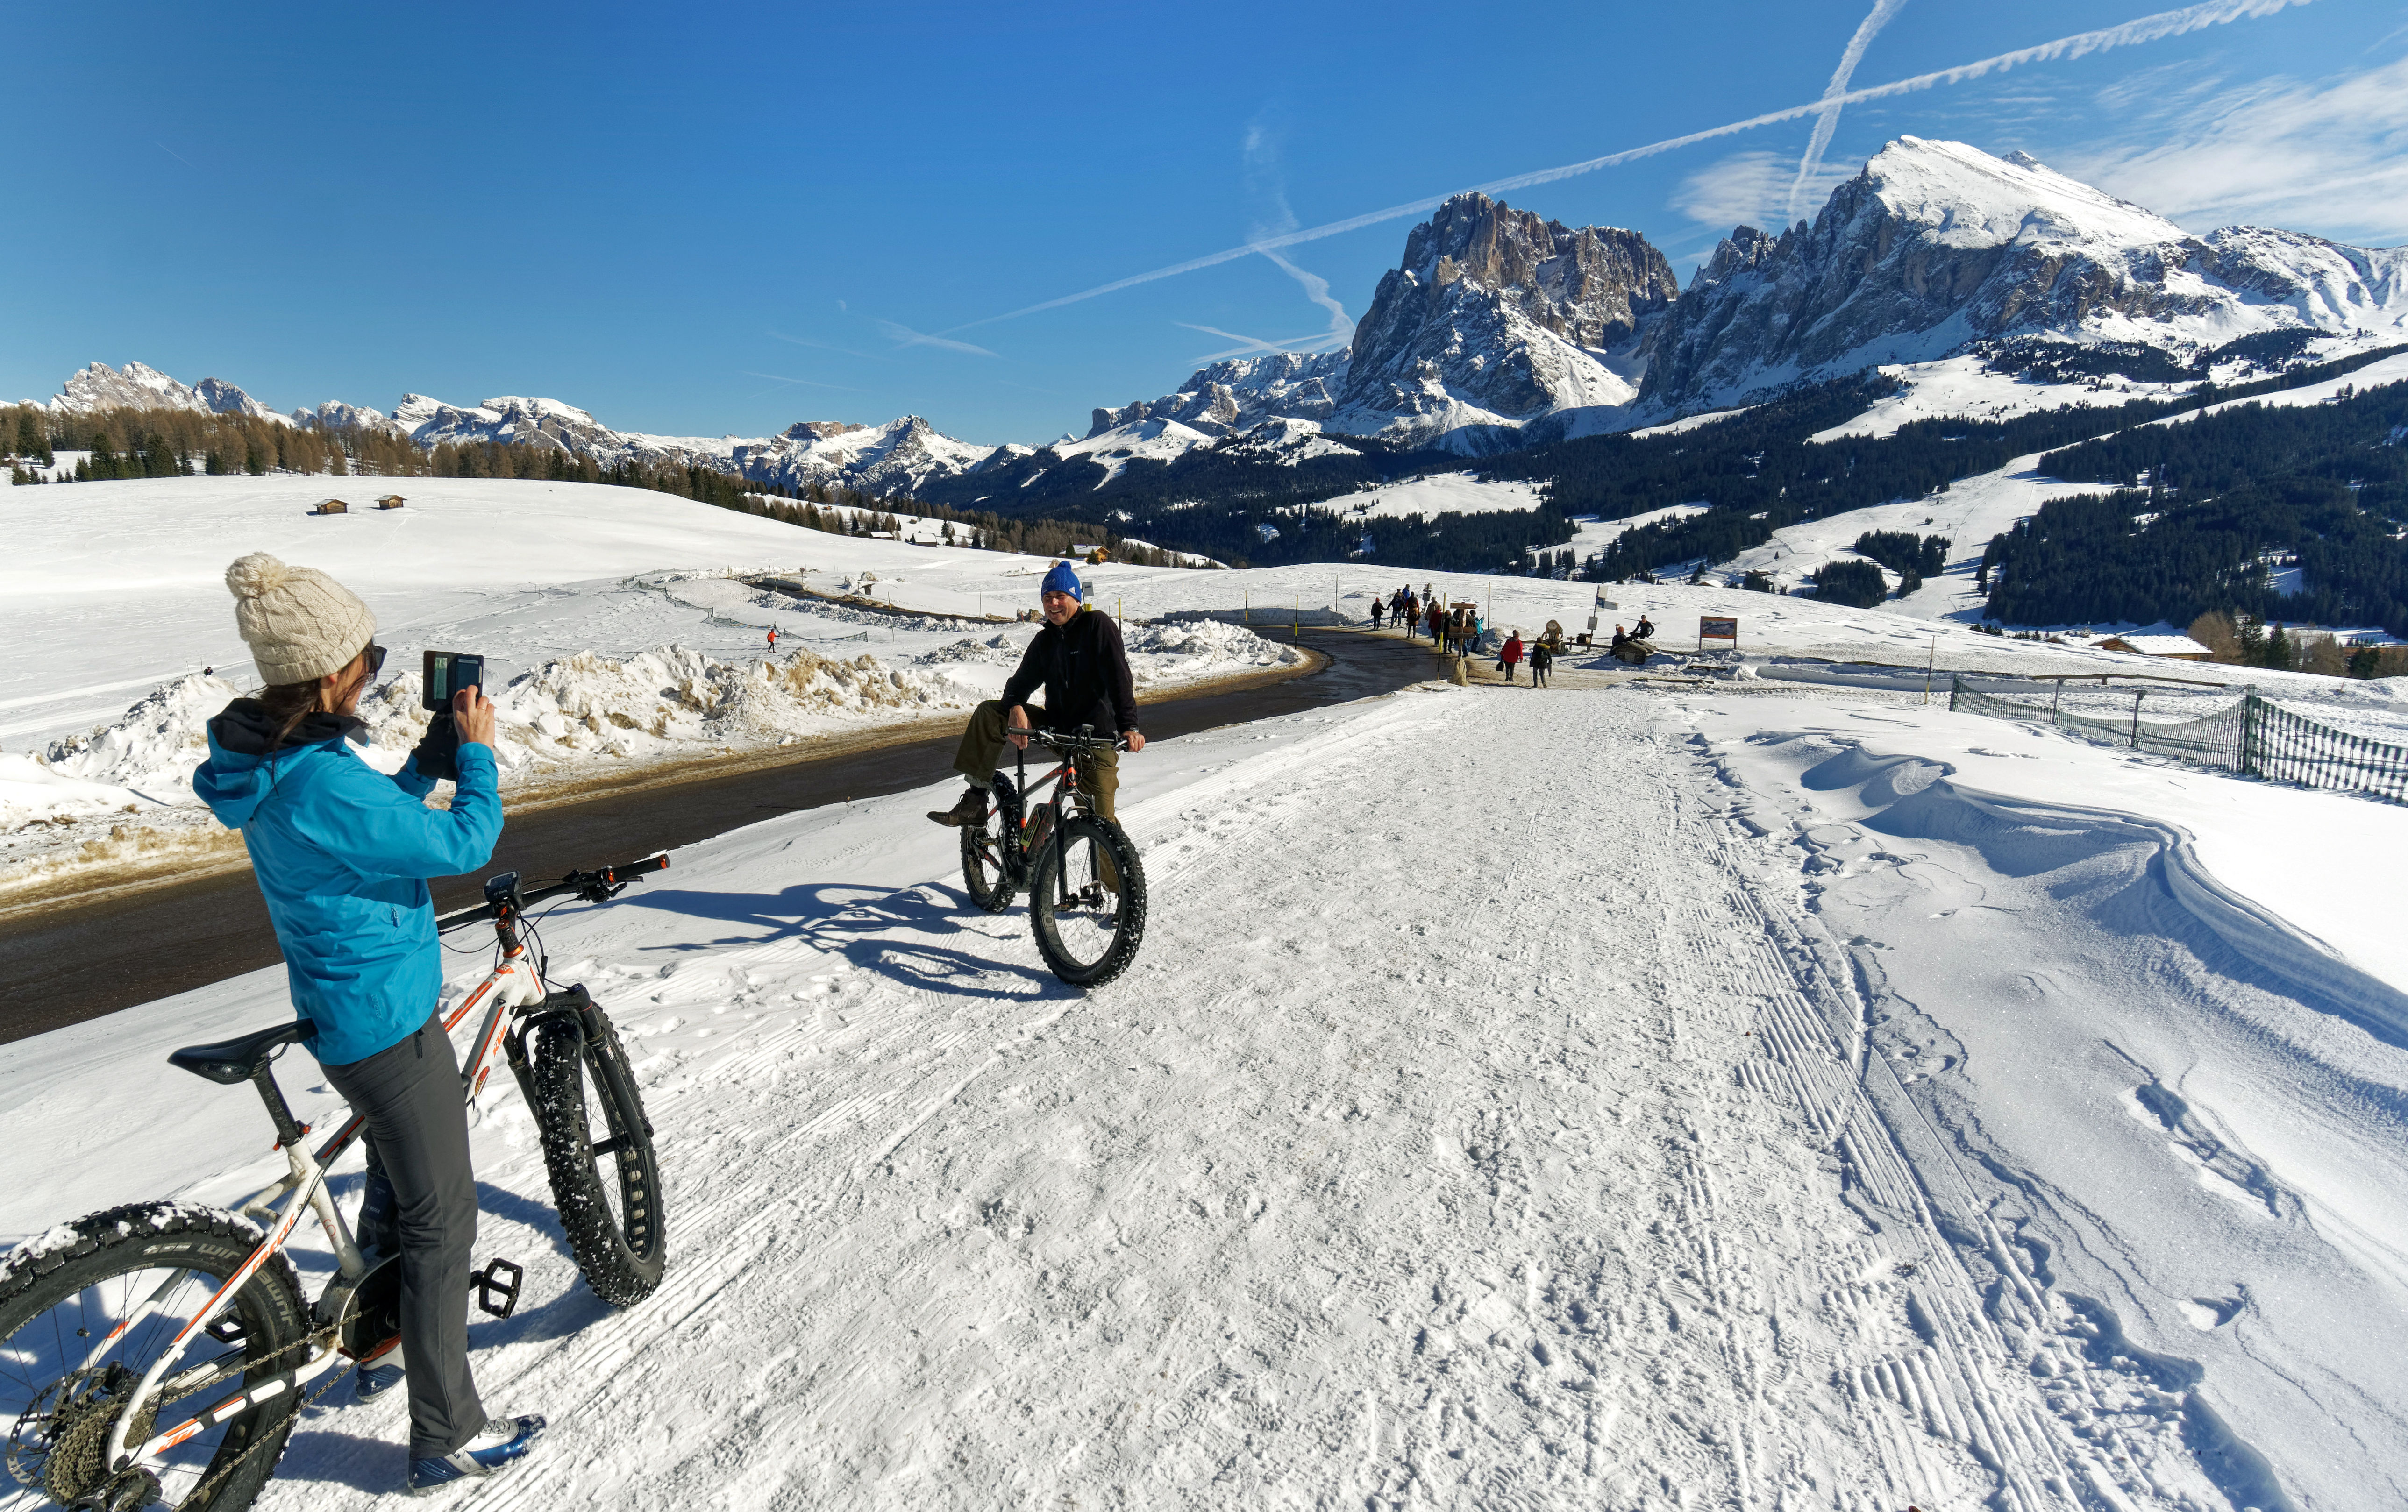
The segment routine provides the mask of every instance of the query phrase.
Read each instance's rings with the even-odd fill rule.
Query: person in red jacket
[[[1515,670],[1522,659],[1524,645],[1516,630],[1510,633],[1501,651],[1499,666],[1506,676],[1509,683],[1514,681]]]

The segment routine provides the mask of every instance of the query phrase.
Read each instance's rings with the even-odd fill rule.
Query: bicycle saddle
[[[170,1063],[213,1081],[230,1086],[252,1078],[280,1046],[301,1040],[308,1027],[300,1020],[294,1020],[222,1042],[178,1048],[167,1057]]]

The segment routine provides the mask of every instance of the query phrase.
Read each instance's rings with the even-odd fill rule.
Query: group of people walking
[[[1382,628],[1383,620],[1404,630],[1410,639],[1426,635],[1438,648],[1452,654],[1469,654],[1486,627],[1474,606],[1467,602],[1449,606],[1438,598],[1434,586],[1426,584],[1418,595],[1408,583],[1384,599],[1374,597],[1370,616],[1372,629]]]
[[[1476,606],[1468,601],[1449,606],[1437,596],[1434,585],[1426,585],[1418,595],[1408,583],[1385,598],[1373,598],[1369,619],[1373,630],[1391,623],[1414,639],[1426,634],[1436,648],[1448,654],[1469,657],[1487,627]],[[1541,641],[1524,643],[1517,630],[1512,630],[1500,649],[1498,669],[1509,682],[1515,681],[1518,668],[1527,661],[1533,686],[1545,686],[1552,668],[1555,649]]]

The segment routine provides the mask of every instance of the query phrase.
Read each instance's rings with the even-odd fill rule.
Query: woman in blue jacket
[[[287,964],[292,1000],[329,1080],[367,1123],[370,1168],[360,1240],[400,1254],[402,1345],[411,1417],[411,1490],[494,1473],[526,1454],[543,1419],[487,1417],[466,1365],[466,1306],[477,1212],[459,1063],[434,1010],[443,977],[427,877],[463,873],[487,862],[503,825],[493,751],[494,706],[479,689],[464,690],[396,777],[379,774],[347,748],[365,734],[356,703],[384,660],[367,606],[326,575],[259,553],[240,558],[226,571],[239,628],[266,686],[257,697],[236,699],[208,724],[209,756],[194,776],[194,790],[224,825],[240,829]],[[359,1392],[373,1396],[405,1376],[392,1358],[362,1372]],[[439,775],[455,777],[450,810],[424,806]]]

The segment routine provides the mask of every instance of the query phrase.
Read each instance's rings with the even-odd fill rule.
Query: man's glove
[[[411,753],[419,775],[429,779],[458,781],[456,757],[460,743],[458,732],[452,710],[437,711],[431,718],[427,732]]]

